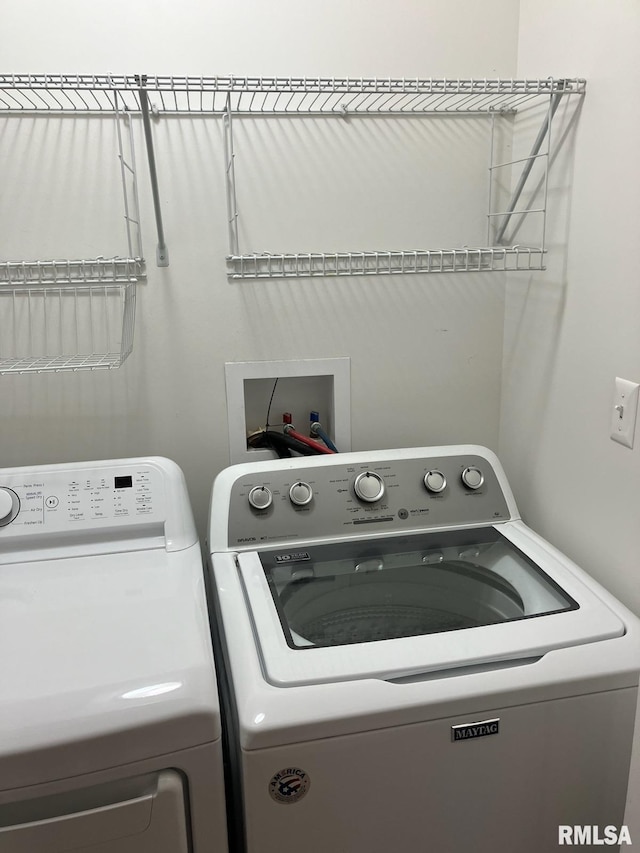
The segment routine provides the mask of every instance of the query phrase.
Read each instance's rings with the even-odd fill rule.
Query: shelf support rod
[[[139,85],[139,97],[144,130],[155,214],[158,240],[156,255],[157,266],[164,267],[169,265],[168,251],[165,240],[160,203],[156,165],[151,127],[148,95],[145,87],[147,79],[146,75],[136,75],[136,80]]]
[[[498,232],[496,239],[496,245],[500,245],[512,215],[516,208],[518,201],[528,178],[546,135],[550,132],[551,122],[563,95],[561,91],[551,95],[550,106],[542,125],[535,140],[530,154],[524,167],[517,185],[507,208],[507,212]],[[547,156],[551,153],[547,150]]]
[[[224,137],[226,193],[228,225],[228,234],[230,255],[239,256],[238,216],[234,160],[235,156],[234,151],[233,139],[231,93],[229,92],[226,99],[225,111],[223,119]]]

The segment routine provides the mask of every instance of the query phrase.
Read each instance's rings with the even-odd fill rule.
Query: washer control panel
[[[0,473],[0,541],[6,536],[32,535],[42,532],[50,533],[155,522],[164,521],[166,511],[162,473],[152,466],[133,464],[130,468],[122,467],[115,469],[83,467],[66,470],[44,468],[31,471],[26,469]]]
[[[259,467],[240,476],[231,487],[228,522],[229,543],[231,547],[261,546],[269,542],[363,535],[365,531],[397,533],[410,529],[487,523],[508,520],[510,515],[506,499],[491,462],[481,456],[469,454],[353,463],[348,461],[351,454],[337,455],[331,464],[303,466],[295,469]]]

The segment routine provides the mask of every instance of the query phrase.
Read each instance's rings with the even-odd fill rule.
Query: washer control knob
[[[436,493],[442,492],[446,486],[446,479],[444,474],[440,470],[434,469],[427,472],[424,477],[424,485],[429,492]]]
[[[299,481],[292,485],[289,491],[290,502],[296,506],[304,506],[309,504],[313,497],[313,491],[311,486],[307,482]]]
[[[7,525],[13,521],[18,514],[20,505],[18,497],[14,491],[5,487],[0,487],[0,527]]]
[[[464,469],[461,475],[461,478],[464,485],[470,489],[475,490],[481,487],[484,482],[484,477],[481,471],[477,468],[473,466],[469,466]]]
[[[381,499],[385,492],[385,487],[383,479],[377,474],[373,472],[367,471],[357,476],[354,483],[354,490],[357,497],[366,502],[375,502]]]
[[[256,510],[266,510],[272,505],[273,497],[271,490],[265,486],[255,486],[250,491],[248,497],[249,504]]]

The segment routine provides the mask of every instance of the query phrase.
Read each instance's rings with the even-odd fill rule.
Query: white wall
[[[640,290],[637,267],[640,214],[640,174],[638,168],[640,132],[636,85],[640,72],[640,6],[633,0],[525,0],[521,4],[518,73],[523,76],[585,76],[588,88],[578,124],[567,132],[565,151],[556,164],[549,235],[550,253],[547,272],[526,278],[510,277],[507,293],[500,453],[523,513],[529,522],[640,614],[640,428],[636,429],[633,451],[609,440],[614,378],[620,376],[640,383]],[[635,768],[628,819],[634,840],[640,836],[640,759]],[[560,128],[567,130],[566,116],[560,115]]]
[[[609,440],[614,381],[617,375],[640,383],[640,289],[636,269],[640,200],[637,154],[640,146],[640,118],[633,106],[640,61],[637,45],[640,34],[640,7],[634,0],[584,3],[579,0],[522,0],[518,71],[521,76],[585,76],[589,83],[579,119],[566,136],[564,153],[555,162],[549,233],[548,271],[525,278],[511,276],[508,283],[500,451],[522,510],[531,523],[640,613],[639,557],[640,549],[640,430],[633,451]],[[567,119],[560,114],[556,138],[567,129]]]
[[[0,377],[2,466],[155,453],[172,457],[184,468],[202,535],[212,477],[228,463],[224,361],[351,356],[353,449],[466,441],[497,445],[502,345],[504,280],[499,275],[228,283],[225,273],[226,235],[221,120],[161,118],[154,126],[161,195],[171,263],[166,270],[156,268],[149,184],[139,144],[147,282],[139,287],[135,350],[121,369],[106,373]],[[470,4],[464,0],[349,0],[212,3],[201,0],[85,3],[81,0],[5,0],[3,7],[3,69],[12,72],[69,72],[422,76],[512,76],[516,68],[517,0]],[[435,237],[472,245],[476,219],[482,230],[487,153],[484,121],[357,121],[235,123],[241,236],[248,249],[430,248]],[[2,119],[0,158],[6,201],[0,217],[0,256],[9,259],[120,253],[121,216],[116,182],[98,180],[99,164],[110,162],[110,130],[101,120],[19,119]],[[434,149],[442,155],[434,165],[428,158]]]

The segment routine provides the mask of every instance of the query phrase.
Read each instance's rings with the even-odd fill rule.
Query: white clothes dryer
[[[0,851],[13,853],[227,853],[220,713],[205,594],[202,559],[182,471],[166,458],[145,458],[0,470]]]
[[[217,630],[228,706],[228,747],[237,812],[235,849],[258,853],[300,849],[308,853],[387,853],[391,850],[448,853],[548,853],[557,849],[562,826],[620,826],[623,819],[640,669],[640,624],[635,617],[592,579],[522,522],[501,465],[493,453],[475,445],[353,453],[232,466],[218,475],[212,491],[209,544]]]

